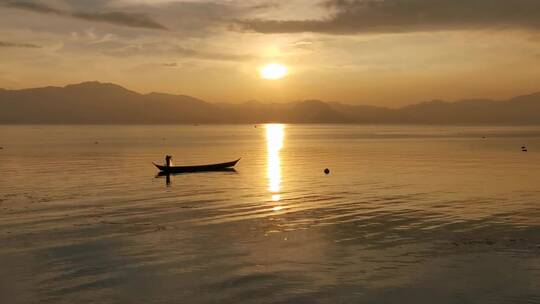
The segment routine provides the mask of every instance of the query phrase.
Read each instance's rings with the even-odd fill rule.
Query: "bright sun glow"
[[[260,73],[261,77],[265,79],[272,80],[280,79],[286,76],[288,72],[288,68],[284,65],[276,63],[266,64],[261,70]]]

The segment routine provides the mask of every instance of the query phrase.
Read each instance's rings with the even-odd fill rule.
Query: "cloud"
[[[181,48],[176,49],[176,53],[184,57],[194,58],[199,59],[205,60],[226,61],[245,61],[250,60],[255,58],[254,56],[245,54],[234,54],[228,53],[212,52],[200,51],[192,49],[180,47]]]
[[[52,8],[42,4],[30,2],[16,1],[12,1],[14,2],[9,2],[5,5],[9,7],[16,8],[41,13],[53,14],[62,15],[66,14],[66,13],[60,10]]]
[[[274,2],[269,2],[271,3],[261,3],[250,6],[249,5],[249,9],[254,10],[263,10],[274,9],[279,7],[279,4]]]
[[[255,19],[240,20],[235,22],[235,29],[266,33],[291,33],[312,32],[334,34],[390,33],[451,30],[518,28],[540,30],[540,1],[536,0],[391,0],[327,0],[321,4],[331,12],[331,16],[324,19],[300,20],[277,20]]]
[[[131,14],[119,12],[95,13],[89,13],[80,12],[76,13],[73,13],[72,17],[83,19],[90,21],[103,22],[131,27],[147,28],[149,29],[168,30],[165,26],[153,20],[147,16],[143,14]]]
[[[178,67],[178,63],[174,62],[169,62],[171,63],[162,63],[162,66],[167,67]]]
[[[0,41],[0,47],[9,47],[28,48],[42,48],[39,46],[34,44],[24,43],[14,43],[10,42]]]
[[[167,30],[167,27],[155,21],[145,14],[120,12],[115,11],[111,12],[94,12],[76,11],[72,12],[55,8],[42,4],[31,2],[21,1],[7,2],[7,7],[30,11],[38,13],[55,15],[79,19],[96,22],[102,22],[121,26],[161,30]]]

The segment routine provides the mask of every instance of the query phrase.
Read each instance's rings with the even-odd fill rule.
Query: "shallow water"
[[[0,126],[0,266],[0,303],[448,303],[540,303],[540,128],[305,125],[234,126]],[[242,156],[236,172],[197,173],[158,178],[151,162],[162,162],[165,154],[173,154],[176,165],[230,161]],[[529,152],[520,152],[524,144]]]

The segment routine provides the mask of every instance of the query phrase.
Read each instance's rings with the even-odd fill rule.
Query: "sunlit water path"
[[[540,128],[280,125],[260,126],[1,126],[0,130],[0,217],[0,303],[428,303],[540,303]],[[168,186],[165,177],[157,177],[152,162],[162,162],[164,154],[172,154],[176,165],[229,161],[242,157],[236,172],[199,173],[171,176]],[[530,152],[520,152],[524,144]],[[322,173],[328,166],[332,174]]]

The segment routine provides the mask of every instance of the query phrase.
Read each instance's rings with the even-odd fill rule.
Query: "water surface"
[[[233,126],[0,126],[0,259],[0,303],[540,303],[540,127],[451,127],[304,125]],[[152,162],[162,162],[165,154],[173,154],[176,165],[230,161],[242,156],[236,172],[199,173],[157,178]],[[520,152],[524,144],[530,152]]]

